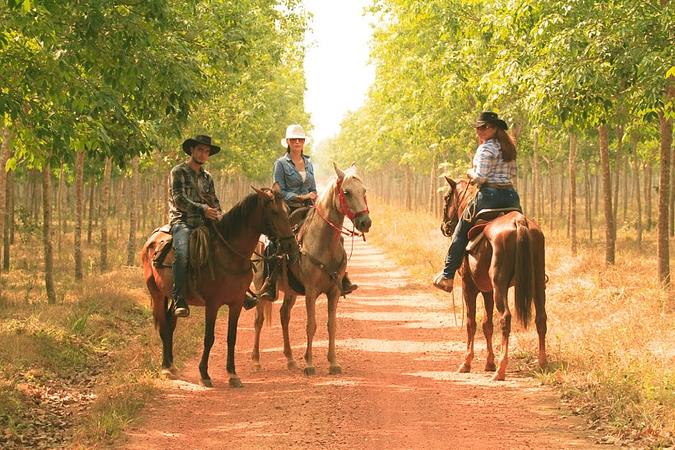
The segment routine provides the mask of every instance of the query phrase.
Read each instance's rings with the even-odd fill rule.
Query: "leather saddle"
[[[168,223],[155,229],[150,235],[153,236],[157,233],[161,233],[162,235],[157,242],[154,253],[152,257],[152,264],[158,268],[171,268],[173,261],[166,261],[166,258],[172,248],[172,244],[173,238],[171,234],[171,227]]]
[[[509,207],[507,208],[485,209],[478,212],[474,218],[474,225],[469,229],[468,236],[469,241],[466,248],[467,253],[473,251],[483,238],[484,236],[483,232],[485,227],[492,221],[497,218],[510,212],[515,211],[522,212],[521,207]]]

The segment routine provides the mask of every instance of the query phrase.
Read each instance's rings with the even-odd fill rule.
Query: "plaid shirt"
[[[216,195],[213,179],[207,171],[201,168],[198,174],[191,169],[188,163],[184,162],[174,167],[171,171],[169,181],[169,212],[170,226],[180,221],[191,227],[195,227],[205,224],[206,218],[204,214],[207,207],[212,207],[222,211],[219,201]]]
[[[515,160],[507,162],[503,161],[499,142],[495,139],[489,139],[478,147],[473,159],[473,166],[474,170],[479,177],[485,178],[487,183],[504,184],[512,184],[512,180],[516,178],[516,164]]]

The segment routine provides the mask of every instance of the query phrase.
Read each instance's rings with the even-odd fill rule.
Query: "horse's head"
[[[334,162],[334,166],[337,177],[335,187],[334,206],[354,223],[355,228],[362,233],[368,232],[372,224],[369,213],[366,197],[366,189],[360,177],[356,175],[354,164],[346,171],[342,171]]]
[[[464,180],[457,182],[446,176],[445,178],[448,183],[450,188],[444,197],[443,222],[441,226],[442,234],[448,237],[452,236],[461,215],[462,210],[459,191],[467,189]]]
[[[280,250],[282,254],[296,255],[299,251],[298,246],[292,231],[289,219],[288,209],[280,193],[268,188],[259,189],[251,186],[257,193],[263,206],[262,219],[263,226],[262,233],[271,238],[278,239],[280,243]]]

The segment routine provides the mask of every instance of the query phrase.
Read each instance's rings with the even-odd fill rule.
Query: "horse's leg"
[[[483,292],[482,295],[484,299],[485,315],[482,324],[482,328],[486,341],[487,355],[486,360],[485,371],[495,372],[496,368],[495,361],[495,356],[493,348],[493,323],[494,297],[492,291],[487,292]]]
[[[304,357],[306,364],[304,371],[305,375],[316,375],[316,370],[313,364],[312,348],[313,340],[316,330],[316,313],[315,309],[316,303],[316,296],[313,294],[305,297],[306,302],[307,318],[306,330],[307,340],[306,349]]]
[[[242,307],[234,308],[231,305],[228,309],[228,322],[227,345],[227,371],[229,378],[229,383],[230,387],[241,388],[243,386],[236,372],[235,365],[235,350],[237,335],[238,322]]]
[[[290,341],[289,325],[291,316],[292,309],[296,301],[296,297],[285,293],[282,305],[280,309],[280,316],[282,327],[284,346],[284,354],[287,359],[287,366],[289,370],[296,369],[297,365],[294,359]]]
[[[477,326],[476,325],[476,298],[479,292],[478,288],[469,276],[465,279],[463,276],[462,283],[463,299],[466,306],[466,313],[467,323],[466,327],[467,333],[467,346],[464,361],[459,368],[458,372],[463,373],[467,373],[471,371],[471,366],[474,355],[474,339]]]
[[[341,366],[337,363],[335,342],[336,338],[336,316],[339,293],[336,288],[328,297],[328,318],[327,325],[329,338],[328,351],[327,357],[329,362],[329,373],[332,375],[342,374]]]
[[[218,307],[207,302],[205,309],[205,325],[204,344],[202,356],[199,366],[199,368],[201,379],[200,381],[203,386],[210,387],[214,386],[208,373],[208,364],[210,352],[215,339],[215,323],[217,315]]]
[[[547,361],[545,343],[545,338],[547,331],[547,317],[545,305],[546,301],[545,284],[546,284],[543,236],[541,238],[541,244],[533,247],[533,258],[535,274],[535,296],[534,300],[535,308],[535,321],[538,335],[539,345],[539,351],[538,360],[539,364],[542,369],[546,367]]]
[[[173,361],[173,337],[177,320],[173,315],[171,311],[167,309],[168,298],[164,298],[160,305],[161,310],[157,313],[164,315],[164,320],[159,322],[159,330],[163,345],[162,375],[167,378],[171,379],[175,379],[177,371],[176,370]]]
[[[255,332],[254,343],[251,358],[254,364],[255,370],[261,370],[260,357],[260,353],[259,349],[260,345],[260,338],[261,332],[264,322],[264,307],[261,300],[259,301],[256,307],[254,326],[255,324]]]
[[[507,295],[508,293],[508,283],[494,283],[494,298],[497,309],[501,313],[500,324],[502,335],[501,349],[502,355],[497,370],[492,380],[501,381],[505,380],[506,370],[508,363],[509,340],[511,325],[511,313],[509,308]]]

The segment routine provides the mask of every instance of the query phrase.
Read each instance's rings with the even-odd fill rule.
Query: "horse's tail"
[[[149,249],[153,242],[150,237],[143,246],[140,252],[140,257],[144,273],[144,278],[149,291],[150,291],[151,309],[153,312],[153,319],[155,328],[158,328],[160,318],[155,313],[155,306],[156,296],[155,294],[159,292],[159,288],[158,288],[154,278],[153,267],[151,259],[149,255]]]
[[[515,220],[516,232],[515,271],[515,305],[518,319],[526,329],[531,319],[531,311],[534,293],[534,272],[532,250],[532,244],[527,219],[521,215]]]

